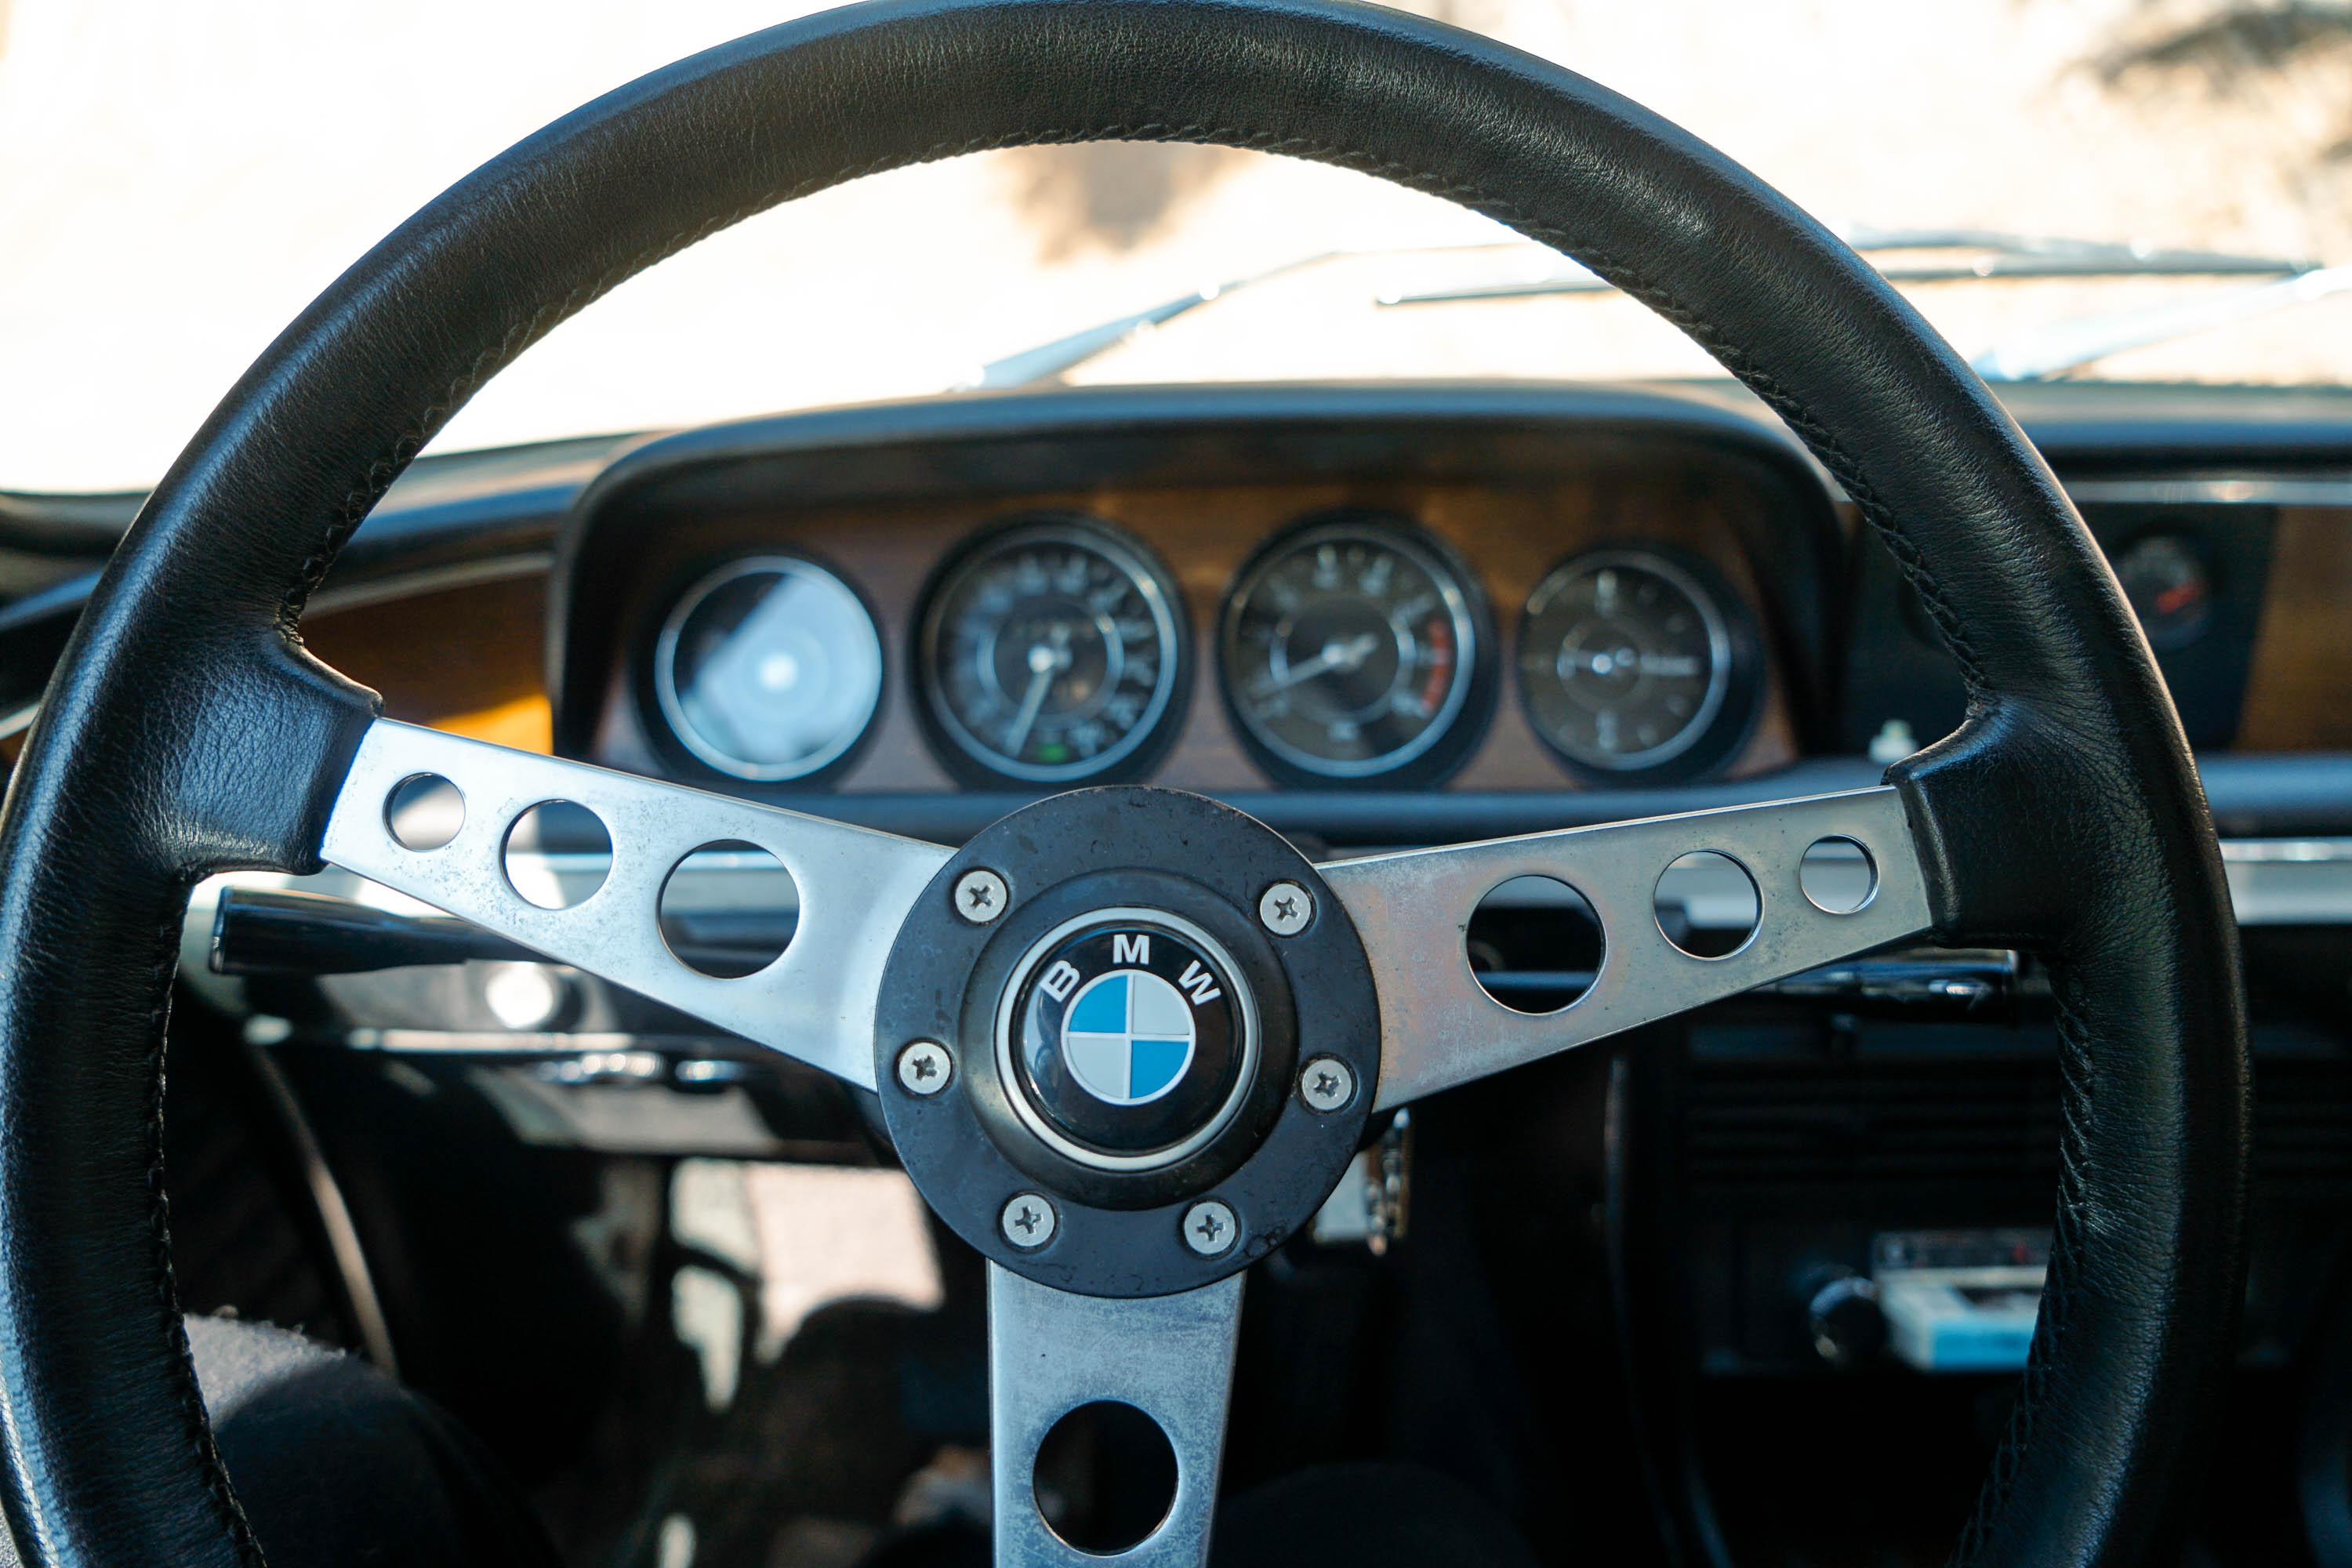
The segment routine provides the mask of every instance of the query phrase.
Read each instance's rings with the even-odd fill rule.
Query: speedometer
[[[1647,548],[1603,550],[1575,556],[1549,572],[1530,594],[1519,630],[1518,674],[1528,717],[1540,737],[1572,765],[1605,773],[1689,776],[1722,761],[1746,734],[1756,704],[1755,638],[1735,599],[1701,563]]]
[[[1176,584],[1143,544],[1090,519],[1060,516],[1031,520],[983,537],[947,564],[926,597],[917,649],[925,721],[944,763],[968,783],[1057,784],[1137,777],[1156,761],[1180,724],[1189,683],[1190,645]]]
[[[1270,773],[1289,783],[1423,784],[1451,773],[1480,734],[1491,706],[1494,638],[1484,598],[1467,569],[1444,544],[1404,519],[1366,514],[1318,523],[1277,539],[1244,569],[1227,600],[1221,622],[1220,652],[1227,705],[1246,744]]]

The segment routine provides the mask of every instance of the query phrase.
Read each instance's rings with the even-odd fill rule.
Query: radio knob
[[[1888,1331],[1874,1280],[1840,1265],[1828,1265],[1801,1274],[1798,1289],[1808,1339],[1817,1355],[1830,1366],[1847,1371],[1875,1360],[1886,1349]]]

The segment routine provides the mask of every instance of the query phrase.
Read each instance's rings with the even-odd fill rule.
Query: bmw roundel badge
[[[1169,981],[1142,968],[1113,969],[1087,981],[1075,992],[1063,1014],[1060,1030],[1063,1063],[1074,1083],[1096,1098],[1115,1105],[1139,1105],[1160,1098],[1174,1089],[1195,1055],[1196,1032],[1190,1000]],[[1136,931],[1126,938],[1140,948],[1151,943],[1151,933]]]
[[[1075,1156],[1108,1155],[1118,1162],[1197,1146],[1227,1118],[1253,1050],[1251,1010],[1221,949],[1189,922],[1140,910],[1112,910],[1066,927],[1042,942],[1024,963],[1010,1013],[1011,1053],[1023,1095]]]

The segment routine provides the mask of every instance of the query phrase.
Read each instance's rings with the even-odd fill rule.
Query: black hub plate
[[[977,836],[941,869],[900,929],[888,962],[877,1013],[876,1070],[884,1121],[917,1187],[951,1228],[987,1258],[1041,1283],[1099,1297],[1156,1296],[1211,1284],[1265,1255],[1307,1223],[1340,1177],[1363,1132],[1379,1079],[1379,1013],[1370,969],[1351,921],[1308,861],[1270,828],[1216,802],[1175,791],[1120,786],[1060,795],[1003,818]],[[1065,1157],[1036,1138],[1014,1114],[1009,1097],[1023,1091],[1000,1074],[994,1034],[1000,995],[1023,955],[1054,928],[1093,910],[1161,910],[1199,926],[1226,949],[1255,998],[1260,1027],[1258,1077],[1234,1121],[1203,1149],[1176,1163],[1146,1172],[1104,1171]],[[1204,1197],[1226,1203],[1239,1218],[1240,1243],[1213,1258],[1194,1254],[1179,1234],[1187,1209]],[[1358,1089],[1347,1105],[1328,1114],[1311,1111],[1296,1093],[1299,1063],[1328,1055],[1348,1064]],[[919,1038],[948,1043],[955,1057],[948,1088],[926,1098],[907,1092],[896,1074],[898,1053]],[[1053,1239],[1033,1251],[1012,1247],[998,1227],[1006,1202],[1022,1193],[1044,1194],[1057,1212]],[[1286,879],[1308,889],[1316,903],[1313,921],[1295,937],[1267,935],[1255,912],[1265,889]],[[954,912],[952,889],[965,872],[984,867],[1003,878],[1011,892],[1006,914],[975,926]]]

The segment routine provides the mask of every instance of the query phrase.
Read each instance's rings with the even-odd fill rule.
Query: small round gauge
[[[2187,647],[2205,632],[2211,619],[2214,597],[2211,582],[2194,545],[2176,534],[2145,534],[2122,552],[2112,563],[2119,581],[2152,648],[2167,653]]]
[[[1572,765],[1612,775],[1664,772],[1685,777],[1723,761],[1746,732],[1755,707],[1754,637],[1731,597],[1701,564],[1651,549],[1613,549],[1578,554],[1555,568],[1532,590],[1521,622],[1517,664],[1526,711],[1538,734]]]
[[[770,783],[807,779],[845,758],[866,732],[877,709],[884,686],[884,651],[874,620],[856,593],[835,574],[797,556],[770,555],[730,562],[688,587],[667,616],[655,646],[652,676],[657,703],[671,734],[699,763],[737,779]]]
[[[1369,515],[1318,522],[1276,539],[1243,569],[1223,608],[1220,649],[1225,700],[1244,741],[1269,773],[1288,783],[1422,784],[1442,777],[1461,761],[1482,731],[1492,703],[1495,640],[1486,602],[1469,573],[1447,547],[1404,519]]]
[[[1176,584],[1144,546],[1097,522],[1059,517],[1029,521],[984,536],[945,566],[929,593],[919,626],[917,664],[924,689],[926,720],[945,762],[969,782],[1056,784],[1137,776],[1157,760],[1180,721],[1189,682],[1190,647]]]

